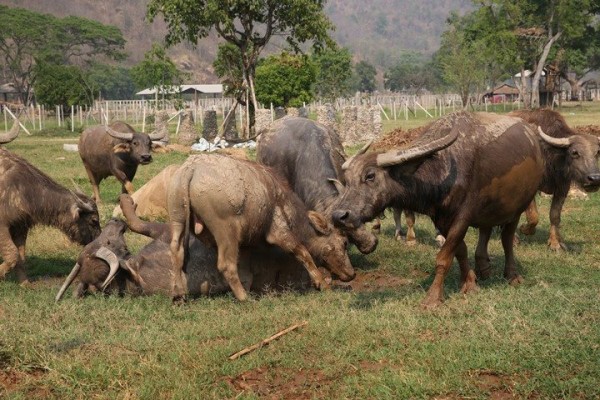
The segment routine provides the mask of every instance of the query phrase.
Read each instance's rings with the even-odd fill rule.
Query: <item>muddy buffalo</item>
[[[113,219],[107,223],[99,237],[83,249],[73,269],[62,286],[56,297],[56,301],[60,300],[67,289],[76,278],[80,282],[73,293],[76,298],[82,297],[93,287],[98,291],[115,294],[150,295],[159,293],[167,295],[171,293],[171,258],[169,246],[171,236],[169,224],[143,221],[138,217],[132,197],[124,193],[120,198],[120,205],[127,222],[127,226],[131,231],[155,239],[132,256],[127,249],[124,237],[125,222]],[[256,292],[281,289],[305,289],[310,287],[310,278],[307,272],[294,258],[277,248],[267,246],[259,248],[242,249],[240,256],[239,273],[242,284],[246,290]],[[187,250],[189,255],[184,270],[187,293],[193,296],[218,294],[230,291],[229,285],[217,268],[217,253],[214,247],[206,245],[192,235]]]
[[[82,244],[90,243],[100,232],[98,212],[95,202],[83,194],[70,191],[59,184],[24,159],[4,149],[0,149],[0,218],[0,251],[4,260],[0,267],[0,280],[12,269],[15,268],[19,282],[28,281],[24,266],[26,241],[29,230],[36,224],[48,225],[58,228],[68,236],[70,240]]]
[[[132,181],[140,164],[144,165],[152,162],[152,140],[158,140],[165,136],[165,132],[148,134],[136,132],[133,127],[123,122],[115,122],[107,126],[95,126],[84,130],[79,141],[79,153],[93,188],[95,201],[100,202],[99,183],[107,177],[114,176],[122,185],[122,192],[130,194],[134,192]]]
[[[276,121],[268,131],[263,133],[258,141],[257,152],[257,161],[271,167],[286,179],[292,189],[300,198],[308,209],[315,210],[330,218],[333,211],[333,205],[343,189],[343,172],[341,167],[345,160],[344,150],[337,134],[323,125],[306,118],[296,117],[285,117]],[[366,254],[374,251],[377,245],[377,238],[362,225],[354,229],[350,229],[346,231],[351,242],[355,244],[360,251]]]
[[[513,251],[513,240],[519,217],[533,198],[544,176],[544,159],[538,132],[519,118],[482,113],[478,114],[460,112],[443,117],[431,125],[414,146],[406,149],[358,155],[345,164],[347,187],[334,212],[334,221],[341,226],[357,226],[376,217],[387,207],[409,209],[428,215],[446,239],[436,258],[436,272],[434,280],[422,304],[426,307],[439,305],[444,299],[444,279],[455,255],[459,263],[461,274],[461,291],[465,293],[477,289],[475,274],[469,267],[466,244],[463,240],[469,226],[487,229],[502,224],[502,242],[505,254],[505,278],[515,283],[522,279],[517,272]]]
[[[246,300],[247,294],[238,275],[238,263],[240,248],[268,245],[276,246],[293,255],[306,269],[317,288],[324,289],[328,287],[320,271],[316,268],[313,257],[345,281],[350,280],[355,276],[346,252],[347,240],[343,234],[333,228],[327,219],[315,211],[308,211],[302,202],[273,170],[259,164],[219,155],[197,155],[189,158],[173,177],[168,190],[168,207],[172,233],[170,248],[173,259],[173,295],[175,299],[185,296],[184,278],[182,271],[186,258],[185,251],[190,231],[206,242],[216,245],[218,253],[218,269],[223,275],[237,299]]]

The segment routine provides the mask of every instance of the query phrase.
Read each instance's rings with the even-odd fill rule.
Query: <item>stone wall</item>
[[[263,130],[268,130],[272,123],[272,117],[270,109],[260,109],[255,111],[255,130],[257,133]]]
[[[196,142],[198,137],[194,123],[192,110],[187,112],[188,113],[183,113],[182,118],[179,129],[178,137],[178,141],[180,145],[188,146]]]
[[[234,110],[230,115],[230,119],[224,128],[224,133],[223,135],[225,140],[237,139],[239,136],[237,129],[237,114]],[[228,109],[224,109],[224,115],[227,116],[231,110]]]
[[[217,114],[215,110],[206,110],[203,115],[203,126],[202,137],[208,141],[212,141],[216,137],[218,133]]]

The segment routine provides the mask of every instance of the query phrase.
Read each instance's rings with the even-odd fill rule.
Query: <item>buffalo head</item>
[[[365,153],[370,143],[360,150],[358,154],[348,159],[342,167],[345,171],[346,189],[343,195],[339,199],[332,215],[335,225],[344,228],[356,228],[378,216],[400,196],[411,189],[402,185],[402,175],[412,175],[419,166],[426,158],[451,145],[457,138],[459,134],[458,129],[453,129],[448,135],[428,143],[405,149],[397,149],[382,153]]]
[[[541,138],[547,143],[556,148],[561,148],[566,150],[567,163],[569,167],[570,178],[587,192],[596,192],[600,187],[600,171],[598,167],[598,160],[600,156],[600,138],[591,135],[583,134],[577,134],[564,138],[556,138],[546,135],[538,126],[538,131]]]
[[[144,165],[152,162],[152,157],[151,153],[153,140],[161,140],[165,135],[165,133],[152,133],[148,134],[135,132],[129,125],[122,123],[118,123],[112,126],[114,127],[105,126],[105,129],[108,134],[114,138],[122,140],[113,147],[113,152],[117,154],[122,154],[126,156],[135,163]],[[119,129],[120,125],[118,124],[126,125],[126,129]]]

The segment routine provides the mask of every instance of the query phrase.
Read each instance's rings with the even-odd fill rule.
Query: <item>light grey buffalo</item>
[[[276,246],[293,255],[306,269],[316,287],[322,289],[329,287],[315,264],[313,258],[344,281],[352,280],[355,274],[346,253],[347,239],[342,233],[334,229],[327,219],[317,212],[307,210],[303,203],[274,171],[262,165],[225,156],[204,154],[190,157],[174,175],[168,190],[168,209],[172,232],[170,248],[173,259],[173,299],[183,298],[186,293],[185,277],[181,274],[187,258],[186,249],[190,232],[205,242],[216,245],[218,254],[217,266],[237,298],[241,301],[247,299],[247,293],[240,280],[238,269],[240,248],[254,248],[267,245]]]

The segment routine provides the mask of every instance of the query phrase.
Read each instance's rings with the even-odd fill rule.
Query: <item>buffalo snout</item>
[[[152,155],[150,154],[144,154],[140,156],[140,163],[144,165],[147,164],[151,163],[153,161],[152,159]]]
[[[599,189],[600,187],[600,174],[596,173],[595,174],[591,174],[587,175],[586,180],[586,184],[585,182],[584,189],[587,191],[595,191]]]
[[[334,223],[337,227],[354,228],[356,227],[351,223],[350,212],[349,210],[335,210],[332,214],[332,218],[334,222]]]

